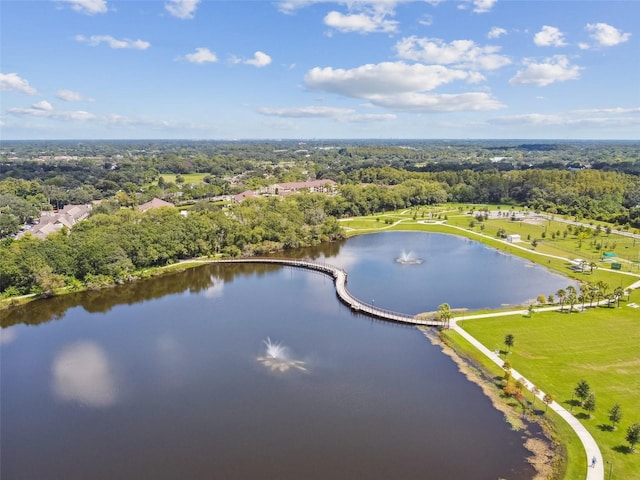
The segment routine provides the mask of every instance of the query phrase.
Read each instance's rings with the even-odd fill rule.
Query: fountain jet
[[[414,252],[407,252],[403,250],[400,256],[401,257],[396,258],[396,262],[405,265],[414,265],[423,263],[423,259],[415,257],[413,253]]]
[[[297,369],[303,371],[307,371],[304,361],[291,359],[289,355],[289,351],[287,347],[278,342],[272,342],[268,336],[267,339],[263,341],[266,347],[264,356],[258,357],[258,361],[273,371],[285,372],[291,369]]]

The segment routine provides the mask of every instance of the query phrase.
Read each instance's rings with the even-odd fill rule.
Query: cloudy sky
[[[332,2],[321,0],[0,0],[0,131],[3,139],[75,139],[156,138],[179,139],[380,138],[509,138],[640,139],[640,1],[582,0],[355,0]]]

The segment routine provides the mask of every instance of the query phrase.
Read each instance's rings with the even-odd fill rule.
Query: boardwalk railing
[[[410,315],[383,309],[361,301],[351,294],[346,287],[347,281],[347,272],[340,268],[324,263],[317,262],[309,260],[300,260],[280,258],[252,257],[249,258],[216,260],[214,263],[261,263],[281,265],[317,271],[333,277],[336,293],[342,302],[349,306],[352,310],[361,313],[381,319],[400,323],[424,326],[443,326],[442,322],[435,320],[423,320]]]

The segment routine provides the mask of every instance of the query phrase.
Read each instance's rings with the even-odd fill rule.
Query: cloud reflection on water
[[[17,337],[17,331],[16,327],[8,327],[0,329],[0,345],[8,345],[14,342]]]
[[[117,383],[107,356],[104,350],[94,342],[88,341],[81,341],[64,347],[55,357],[52,366],[52,387],[54,395],[63,401],[77,402],[86,406],[101,408],[114,405],[118,399]]]

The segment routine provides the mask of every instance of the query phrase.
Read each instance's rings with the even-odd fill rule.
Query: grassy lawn
[[[203,178],[210,174],[206,173],[190,173],[186,174],[181,174],[184,180],[184,184],[188,185],[191,184],[199,185],[199,184],[203,183]],[[166,173],[161,173],[159,176],[164,178],[165,182],[176,183],[176,174]]]
[[[629,308],[623,300],[620,308],[613,309],[602,307],[574,314],[555,312],[534,313],[533,318],[528,318],[521,315],[464,321],[462,326],[472,335],[492,350],[497,344],[504,349],[503,342],[506,334],[513,334],[516,342],[508,358],[513,367],[568,409],[571,409],[572,393],[577,383],[583,379],[588,382],[596,397],[596,410],[590,419],[580,406],[573,406],[573,411],[595,438],[601,449],[605,461],[612,462],[614,477],[623,479],[640,478],[640,454],[629,453],[625,439],[626,429],[631,423],[640,422],[640,405],[637,401],[640,391],[640,356],[638,350],[640,343],[640,309]],[[608,410],[616,403],[621,404],[623,415],[622,421],[616,432],[609,430]],[[636,290],[632,295],[631,302],[640,303],[640,291]]]
[[[555,440],[559,442],[564,450],[564,463],[558,473],[566,480],[581,479],[586,477],[587,458],[581,441],[571,427],[559,416],[551,410],[544,412],[545,418],[551,421],[556,435]],[[457,353],[479,366],[490,375],[494,377],[502,376],[505,372],[477,350],[462,337],[453,330],[443,332]],[[533,401],[533,394],[525,393],[526,400]],[[541,400],[536,400],[536,408],[542,410]],[[519,407],[513,406],[513,415],[518,415]],[[515,424],[519,420],[508,420]]]
[[[640,420],[640,405],[633,401],[640,395],[640,309],[632,309],[623,301],[620,308],[601,307],[574,314],[554,312],[534,313],[533,318],[517,315],[462,322],[465,329],[492,350],[503,345],[505,334],[512,333],[515,338],[515,345],[509,359],[513,367],[564,406],[571,408],[572,393],[578,381],[586,379],[596,396],[596,410],[590,419],[579,405],[573,406],[573,412],[590,431],[600,446],[604,459],[612,464],[612,478],[628,479],[640,477],[640,453],[630,454],[625,438],[627,426]],[[639,279],[640,265],[636,260],[640,252],[640,241],[614,234],[602,233],[594,238],[583,239],[582,245],[574,234],[562,235],[568,224],[556,221],[546,221],[547,238],[534,248],[525,238],[541,238],[546,225],[498,219],[485,220],[483,230],[478,225],[470,229],[469,205],[444,205],[403,210],[343,221],[349,235],[386,230],[413,230],[460,235],[525,258],[580,281],[594,284],[601,280],[609,285],[609,291],[618,286],[625,287]],[[585,477],[586,458],[581,444],[567,423],[548,412],[559,439],[567,450],[566,480]],[[610,264],[599,261],[603,252],[610,251],[615,242],[615,252],[632,261],[623,263],[623,271],[633,273],[637,276],[623,275],[611,270]],[[481,355],[454,333],[447,332],[456,349],[465,351],[465,355],[486,368],[495,368],[486,364]],[[518,244],[522,249],[498,240],[495,235],[500,227],[511,233],[519,233],[525,241]],[[616,432],[609,429],[608,410],[616,403],[622,406],[623,418]],[[598,265],[593,271],[578,272],[571,269],[571,258],[592,261]],[[426,222],[430,214],[443,220],[447,216],[443,224]],[[640,289],[632,293],[630,302],[640,303]],[[595,248],[593,240],[603,243],[600,250]],[[549,240],[550,232],[556,232],[556,240]],[[387,218],[399,223],[389,225]],[[552,258],[542,254],[553,255],[564,258]],[[555,292],[540,291],[546,296]],[[502,206],[503,211],[512,209]]]

